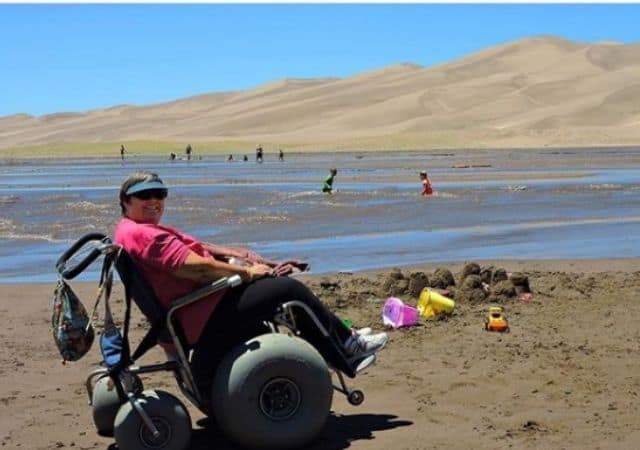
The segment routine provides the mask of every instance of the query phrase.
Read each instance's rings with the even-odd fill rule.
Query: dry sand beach
[[[390,342],[376,365],[350,383],[365,391],[366,402],[358,407],[350,406],[340,394],[334,395],[333,411],[322,434],[311,448],[317,449],[532,448],[599,449],[635,449],[640,441],[638,396],[640,392],[638,352],[640,307],[637,296],[640,289],[639,259],[586,261],[499,261],[479,262],[482,267],[491,265],[527,274],[534,298],[528,303],[514,298],[502,300],[512,329],[508,335],[483,331],[483,319],[490,302],[458,300],[454,314],[444,319],[424,321],[420,326],[390,331]],[[52,292],[52,284],[0,285],[0,298],[12,300],[2,304],[3,324],[0,337],[3,343],[0,358],[2,376],[0,446],[9,449],[43,449],[64,448],[114,450],[113,439],[96,435],[83,384],[87,373],[98,364],[99,352],[96,347],[81,361],[61,366],[50,335],[48,301]],[[391,290],[408,303],[415,304],[416,299],[401,280],[389,281],[391,270],[354,274],[339,274],[306,280],[331,308],[360,326],[381,327],[381,303]],[[190,450],[235,448],[196,409],[190,407],[195,430]],[[168,374],[144,378],[146,386],[177,392],[175,384]],[[76,284],[78,294],[87,302],[95,296],[96,284]],[[404,278],[421,271],[431,278],[435,265],[401,268]],[[133,321],[134,338],[140,336],[144,322],[136,312]],[[161,354],[154,350],[144,358],[145,362],[159,360]],[[444,266],[459,276],[461,263]],[[115,303],[122,306],[122,293],[116,288]]]

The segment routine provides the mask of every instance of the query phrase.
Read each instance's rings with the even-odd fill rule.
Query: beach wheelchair
[[[243,281],[237,276],[220,279],[174,301],[168,310],[163,309],[135,263],[124,250],[102,234],[94,233],[83,236],[59,258],[56,267],[64,279],[73,279],[97,259],[103,257],[101,285],[106,291],[105,304],[107,308],[114,269],[121,279],[125,293],[125,312],[121,328],[107,327],[107,320],[100,340],[103,357],[102,367],[91,372],[85,382],[96,428],[100,434],[114,437],[119,450],[165,449],[180,450],[188,448],[192,430],[191,419],[187,408],[176,396],[161,390],[144,389],[140,375],[166,371],[173,374],[184,397],[205,414],[213,419],[229,439],[243,447],[254,448],[302,448],[321,432],[329,415],[334,390],[344,394],[352,405],[360,405],[364,399],[362,391],[348,389],[344,376],[355,377],[355,371],[338,345],[330,344],[337,357],[338,367],[331,367],[314,347],[299,337],[295,318],[306,313],[328,342],[332,342],[328,332],[309,308],[300,301],[288,301],[267,317],[252,318],[243,325],[256,332],[250,338],[232,344],[232,349],[223,355],[216,366],[214,380],[199,380],[191,368],[192,351],[176,318],[177,311],[221,289],[235,287]],[[135,350],[130,352],[129,333],[132,299],[150,323],[150,328]],[[159,341],[172,343],[176,351],[168,353],[167,362],[140,366],[135,362]],[[89,253],[71,268],[70,260],[77,254],[83,254]],[[335,372],[339,384],[334,384],[331,372]]]

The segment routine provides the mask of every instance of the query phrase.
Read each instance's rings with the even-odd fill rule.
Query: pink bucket
[[[416,325],[418,322],[419,313],[416,308],[406,305],[399,299],[394,297],[393,297],[389,297],[384,304],[382,313],[383,323],[388,326],[392,326],[393,328],[397,328]]]

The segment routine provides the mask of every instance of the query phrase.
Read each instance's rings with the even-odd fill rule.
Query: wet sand
[[[502,261],[478,261],[483,268],[491,264],[509,271],[527,274],[534,298],[527,302],[513,298],[501,300],[512,328],[509,334],[485,332],[482,323],[490,302],[458,300],[453,316],[424,322],[419,326],[390,331],[390,343],[381,353],[376,365],[349,383],[364,390],[367,400],[359,407],[351,406],[336,392],[330,419],[312,449],[436,449],[503,448],[635,449],[640,439],[638,428],[640,386],[638,353],[640,309],[640,258],[608,260]],[[96,435],[83,385],[87,373],[99,362],[97,345],[80,362],[60,365],[48,325],[53,284],[0,285],[1,310],[4,325],[0,330],[0,371],[3,381],[0,391],[0,444],[3,448],[40,450],[58,448],[116,450],[112,439]],[[373,272],[302,277],[339,316],[351,319],[358,326],[381,328],[380,307],[391,291],[411,305],[417,301],[399,283],[385,283],[391,272],[390,268]],[[233,449],[233,445],[193,407],[189,407],[195,430],[190,450]],[[143,378],[146,386],[178,392],[173,380],[167,373]],[[92,303],[96,290],[96,283],[82,283],[74,285],[86,305]],[[420,271],[432,278],[435,264],[401,268],[404,277]],[[142,318],[136,313],[133,320],[133,341],[142,333]],[[118,313],[123,302],[120,285],[113,294]],[[142,362],[160,360],[160,351],[153,350]],[[444,265],[457,276],[463,264]]]

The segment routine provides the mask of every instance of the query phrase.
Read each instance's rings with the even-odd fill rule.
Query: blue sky
[[[194,4],[188,5],[154,4],[38,4],[0,4],[0,117],[22,112],[37,115],[66,111],[83,111],[122,104],[150,104],[204,93],[246,89],[284,78],[345,77],[398,63],[407,62],[430,66],[455,59],[482,49],[529,36],[550,34],[581,42],[613,40],[625,43],[640,43],[640,4],[352,4]]]

